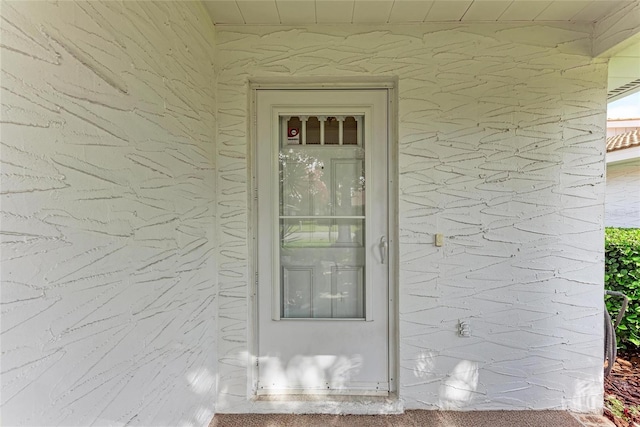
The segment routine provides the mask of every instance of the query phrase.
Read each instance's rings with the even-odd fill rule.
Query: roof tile
[[[637,146],[640,146],[640,130],[634,130],[629,132],[628,132],[607,138],[606,143],[607,152],[610,152]]]

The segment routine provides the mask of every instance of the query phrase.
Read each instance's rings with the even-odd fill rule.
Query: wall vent
[[[622,86],[616,88],[608,92],[607,97],[609,102],[610,101],[621,98],[625,96],[630,95],[635,92],[640,90],[640,79],[636,79]]]

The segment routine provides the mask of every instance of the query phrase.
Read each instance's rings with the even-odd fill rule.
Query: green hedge
[[[628,349],[640,347],[640,229],[605,228],[605,289],[619,291],[629,296],[629,306],[626,314],[617,330],[618,347]],[[607,297],[606,305],[614,321],[622,301],[617,297]]]

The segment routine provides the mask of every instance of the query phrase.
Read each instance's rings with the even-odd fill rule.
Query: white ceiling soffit
[[[608,16],[615,21],[613,27],[618,25],[617,15],[626,14],[639,0],[438,0],[434,1],[426,0],[203,0],[204,4],[215,25],[252,25],[256,24],[271,25],[338,24],[358,24],[375,23],[404,24],[430,22],[565,22],[598,23],[611,27],[604,18]],[[610,102],[640,90],[640,41],[612,56],[609,68],[608,97]]]
[[[625,97],[634,93],[640,91],[640,39],[638,41],[611,57],[609,63],[608,88],[608,99],[610,102]]]
[[[262,24],[273,25],[306,24],[365,23],[392,23],[447,22],[457,21],[466,22],[542,22],[549,21],[595,23],[604,17],[638,0],[444,0],[431,1],[426,0],[203,0],[214,24],[219,25],[241,25]]]

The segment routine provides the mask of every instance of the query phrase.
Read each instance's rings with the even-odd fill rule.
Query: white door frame
[[[389,202],[388,211],[389,269],[388,334],[389,340],[388,347],[389,397],[397,396],[398,390],[399,366],[398,293],[398,186],[397,182],[398,172],[397,127],[397,78],[359,78],[341,79],[329,78],[325,79],[293,78],[278,78],[250,79],[248,95],[249,109],[248,131],[250,137],[248,147],[249,219],[248,223],[249,249],[249,281],[248,286],[250,302],[248,309],[248,317],[249,325],[247,333],[248,346],[247,375],[247,396],[254,401],[258,398],[258,331],[257,264],[257,200],[256,165],[257,117],[256,96],[258,90],[274,90],[371,89],[386,90],[388,94],[388,110],[387,163],[389,184],[387,189]]]

